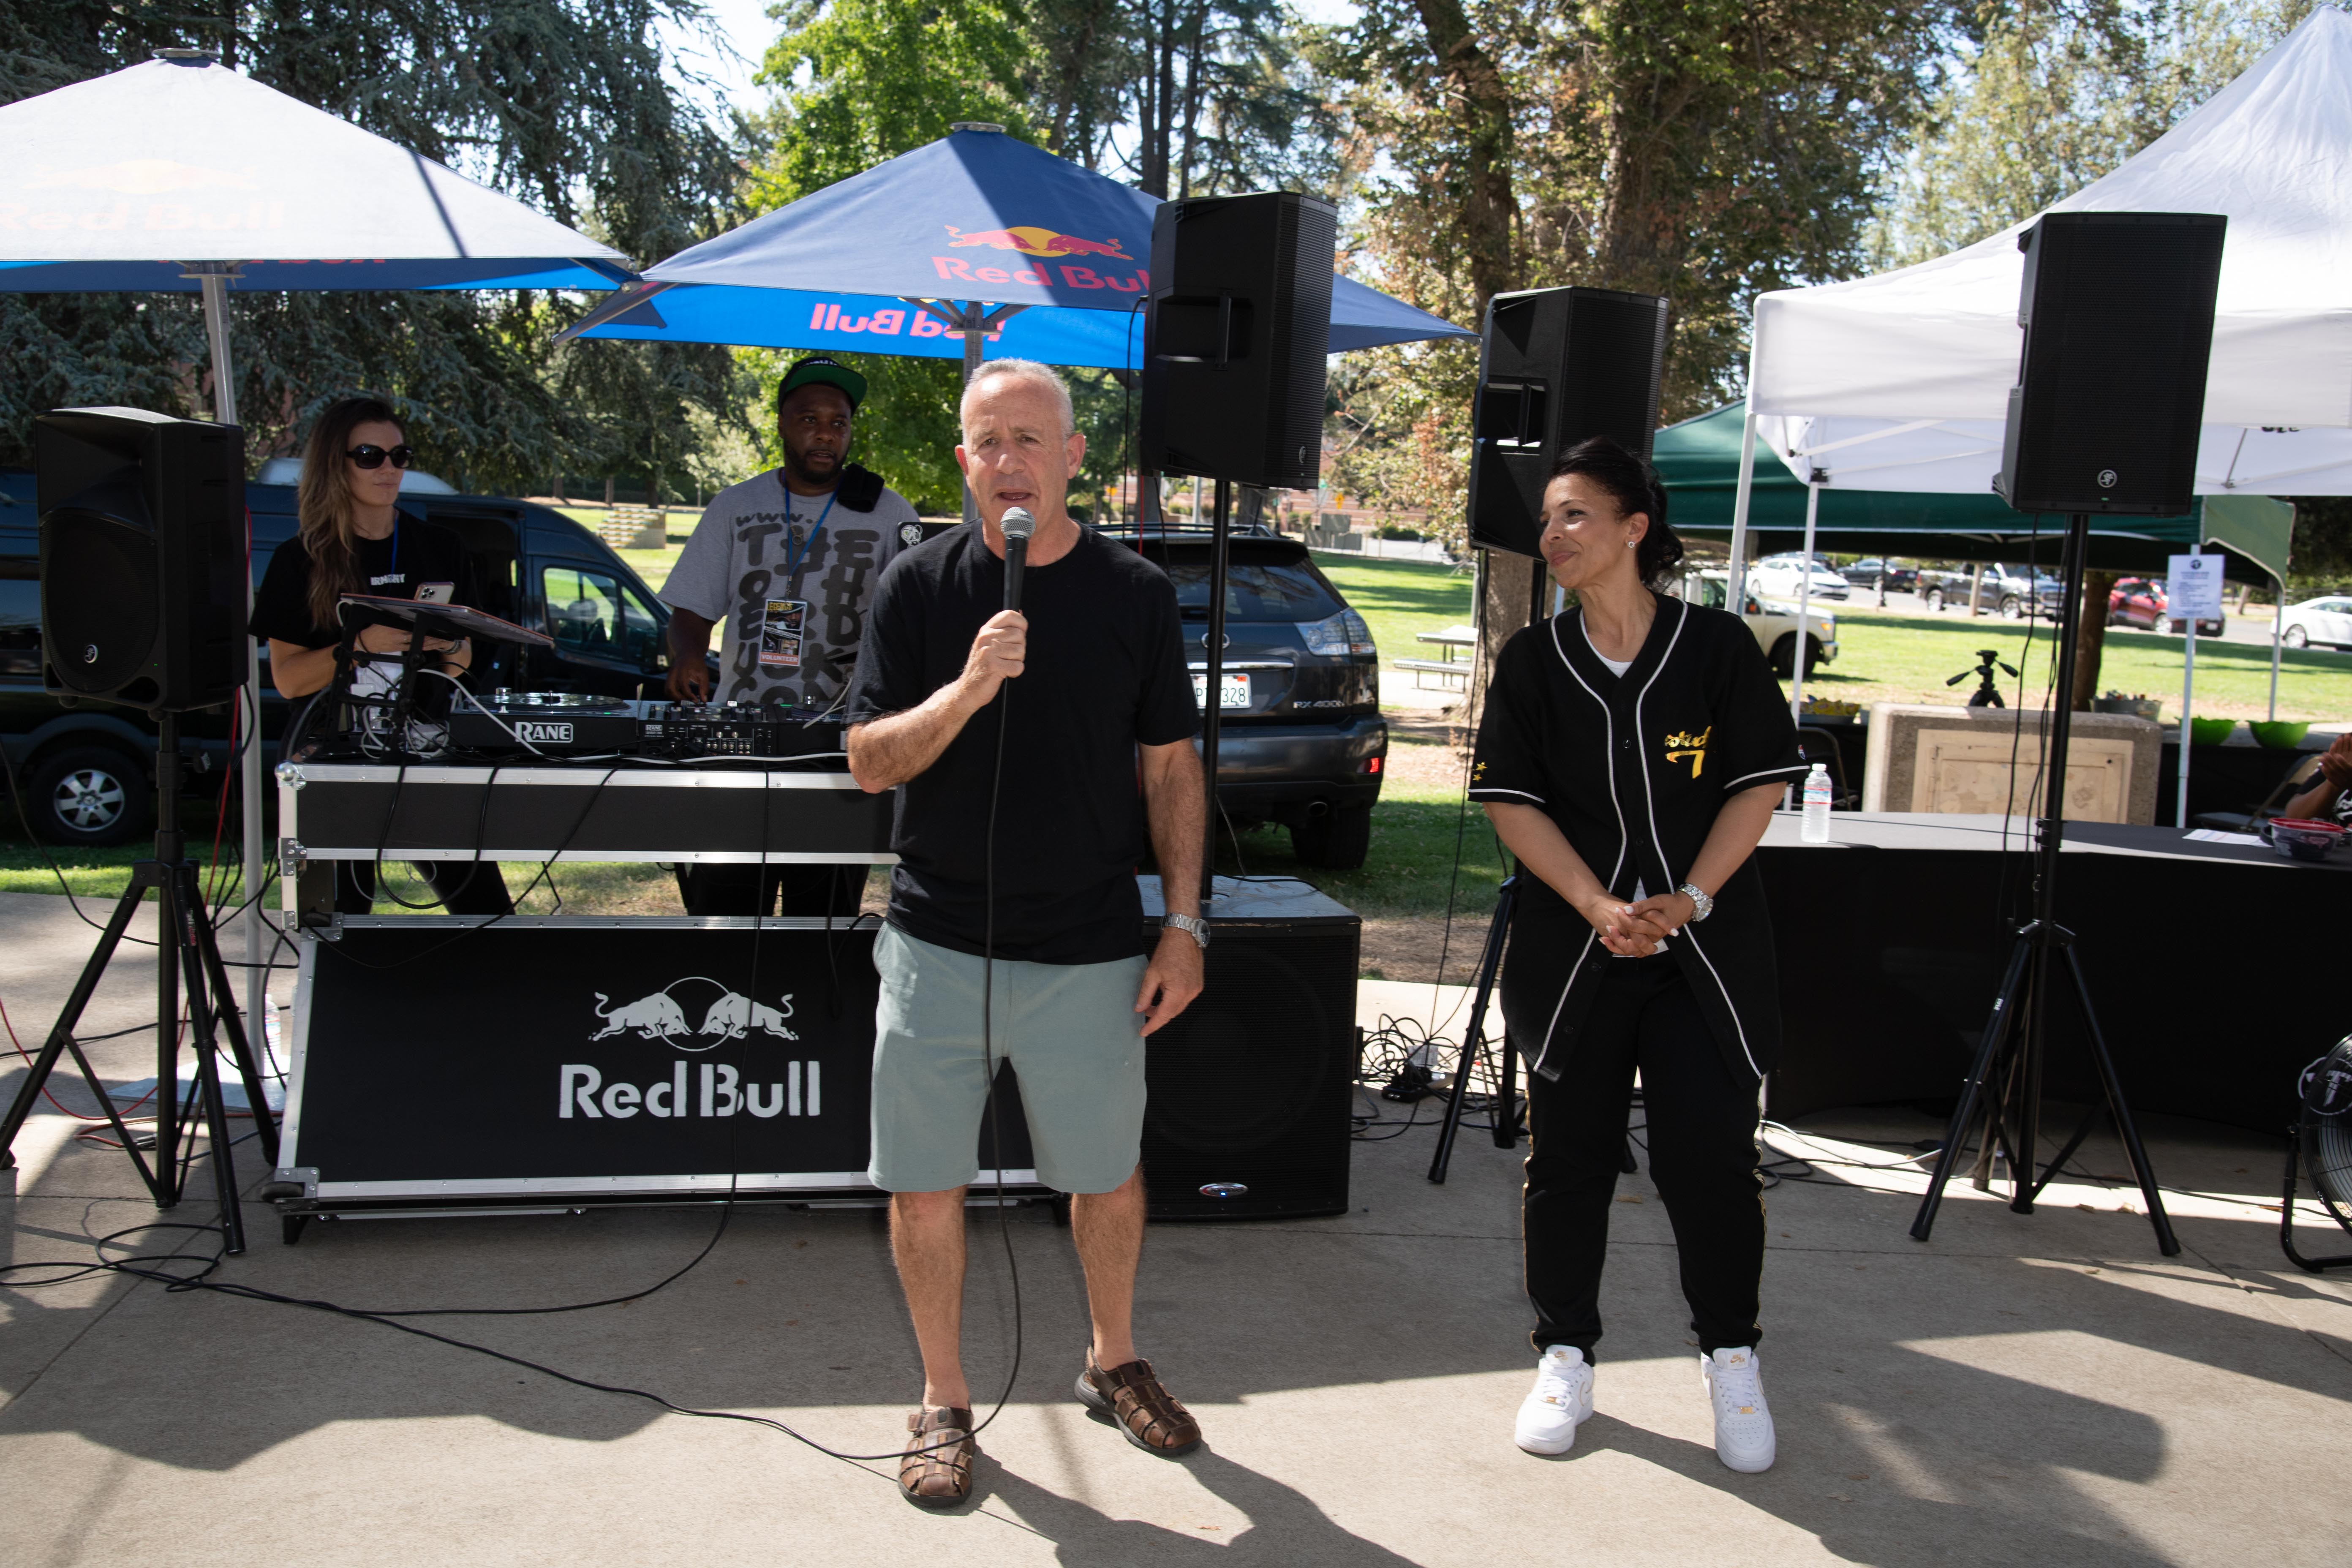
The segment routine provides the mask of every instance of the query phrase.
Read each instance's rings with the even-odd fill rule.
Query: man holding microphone
[[[1093,1333],[1076,1393],[1145,1450],[1172,1457],[1198,1445],[1199,1426],[1137,1354],[1129,1320],[1146,1210],[1139,1149],[1145,1099],[1143,1037],[1179,1014],[1202,989],[1207,930],[1196,916],[1206,804],[1174,589],[1158,567],[1075,523],[1065,509],[1066,488],[1085,452],[1061,379],[1042,363],[1004,359],[983,364],[963,392],[959,456],[982,525],[952,530],[902,554],[884,575],[867,619],[846,707],[850,769],[866,791],[898,788],[889,914],[875,950],[881,980],[873,1083],[872,1181],[892,1194],[892,1246],[924,1363],[925,1390],[898,1475],[903,1494],[920,1506],[949,1507],[971,1495],[972,1401],[959,1357],[967,1186],[977,1178],[991,1068],[1015,1062],[1040,1180],[1072,1195],[1071,1228],[1086,1274]],[[1135,873],[1148,830],[1163,880],[1168,918],[1147,954]],[[1007,607],[1007,517],[1031,528],[1019,611]]]

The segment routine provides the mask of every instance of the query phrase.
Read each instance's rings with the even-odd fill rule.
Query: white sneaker
[[[1712,1400],[1715,1415],[1715,1445],[1719,1458],[1728,1468],[1744,1473],[1760,1473],[1773,1466],[1777,1450],[1774,1425],[1761,1386],[1756,1351],[1748,1347],[1729,1347],[1699,1358],[1703,1383]]]
[[[1572,1447],[1577,1425],[1593,1415],[1594,1372],[1577,1347],[1555,1344],[1548,1347],[1539,1363],[1534,1385],[1517,1411],[1514,1442],[1524,1451],[1547,1456],[1566,1453]]]

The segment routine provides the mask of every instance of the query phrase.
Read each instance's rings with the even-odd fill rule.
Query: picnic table
[[[1459,679],[1466,684],[1473,668],[1478,638],[1475,626],[1463,625],[1414,634],[1416,642],[1436,646],[1441,651],[1437,658],[1403,658],[1392,660],[1392,668],[1415,673],[1416,688],[1423,686],[1425,677],[1434,674],[1444,682]],[[1471,657],[1460,657],[1465,649],[1471,651]]]

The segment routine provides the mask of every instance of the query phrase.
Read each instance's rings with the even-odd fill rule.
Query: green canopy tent
[[[1996,495],[1854,490],[1824,487],[1819,493],[1816,530],[1821,549],[1867,555],[1934,556],[1969,560],[2022,560],[2037,531],[2033,516],[2014,511]],[[2265,496],[2200,497],[2199,511],[2170,518],[2094,518],[2089,567],[2162,575],[2168,556],[2204,543],[2225,548],[2229,580],[2266,586],[2284,577],[2293,507]],[[1746,406],[1735,405],[1658,430],[1653,458],[1668,489],[1674,527],[1684,536],[1729,539]],[[1748,527],[1750,558],[1802,548],[1810,487],[1780,464],[1759,464],[1754,475]],[[2045,564],[2054,563],[2065,521],[2054,515],[2039,520]]]
[[[1810,527],[1812,547],[1865,555],[1919,556],[2055,564],[2065,519],[2019,513],[1993,494],[1879,491],[1810,486],[1779,462],[1754,468],[1747,532],[1748,558],[1807,548]],[[2221,549],[2226,580],[2276,587],[2282,606],[2294,508],[2266,495],[2231,494],[2199,498],[2197,511],[2170,518],[2109,517],[2092,520],[2087,567],[2161,576],[2169,556],[2205,545]],[[1734,405],[1661,429],[1655,437],[1653,459],[1668,491],[1673,526],[1685,537],[1731,539],[1746,408]],[[2275,716],[2279,651],[2274,624],[2271,711]]]

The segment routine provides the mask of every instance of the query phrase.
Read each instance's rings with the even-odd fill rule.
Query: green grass
[[[1431,563],[1365,559],[1338,552],[1316,552],[1314,561],[1370,626],[1383,659],[1439,657],[1439,648],[1415,643],[1415,634],[1469,623],[1473,611],[1473,580],[1468,569]]]
[[[1221,874],[1297,876],[1366,917],[1385,918],[1443,915],[1454,873],[1459,824],[1462,866],[1453,899],[1456,911],[1491,911],[1501,877],[1493,837],[1482,810],[1474,805],[1464,814],[1459,792],[1390,782],[1374,810],[1370,847],[1364,866],[1357,870],[1337,871],[1302,864],[1292,854],[1287,830],[1270,825],[1242,833],[1237,859],[1232,837],[1221,835],[1217,868]]]
[[[1976,649],[1991,648],[2024,673],[2022,704],[2041,707],[2054,658],[2052,630],[2039,624],[1927,616],[1842,612],[1837,615],[1838,659],[1808,678],[1807,693],[1842,700],[1958,704],[1974,687],[1973,679],[1948,689],[1946,679],[1977,665]],[[2271,650],[2266,645],[2200,639],[2195,710],[2200,716],[2262,719],[2267,712]],[[2181,638],[2112,628],[2106,634],[2097,688],[2158,698],[2170,719],[2178,719],[2183,665]],[[2314,650],[2286,650],[2281,662],[2279,717],[2335,722],[2352,720],[2352,655]],[[2021,704],[2019,679],[2002,677],[2002,696],[2012,706]]]

